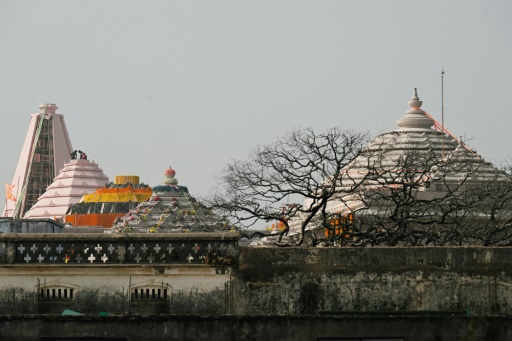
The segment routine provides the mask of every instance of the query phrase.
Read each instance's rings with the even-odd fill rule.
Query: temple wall
[[[246,248],[241,252],[238,267],[234,269],[233,288],[234,314],[316,314],[322,311],[367,311],[371,312],[386,311],[445,311],[467,312],[471,315],[500,314],[512,315],[512,248],[506,247],[404,247],[382,248]]]
[[[512,316],[512,247],[452,247],[338,248],[240,248],[236,234],[77,234],[41,234],[0,234],[0,309],[3,315],[60,314],[65,308],[92,315],[101,312],[153,315],[157,314],[225,316],[258,316],[311,316],[319,321],[334,316],[380,316],[385,320],[397,314],[426,316],[424,322],[435,316],[457,316],[468,319],[479,316]],[[214,253],[217,257],[206,259],[207,252]]]
[[[51,219],[34,219],[30,220],[24,219],[15,219],[8,217],[2,217],[0,220],[0,233],[60,233],[64,231],[64,226],[61,224]]]
[[[254,315],[250,316],[161,316],[117,316],[111,317],[89,316],[0,316],[1,340],[44,340],[48,341],[71,340],[137,341],[142,340],[219,340],[308,340],[327,341],[342,340],[365,341],[401,341],[508,340],[512,340],[511,318],[498,316],[492,317],[453,317],[449,316],[439,317],[434,316],[422,317],[390,317],[386,318],[367,316],[363,317],[271,316]]]
[[[194,314],[225,314],[227,307],[226,292],[231,276],[231,268],[223,263],[236,261],[238,236],[231,234],[211,234],[205,235],[185,234],[131,235],[119,234],[0,234],[0,290],[0,310],[5,314],[61,313],[65,308],[85,313],[104,311],[119,313],[139,313],[150,314],[171,313]]]
[[[29,267],[22,268],[6,266],[0,269],[0,309],[3,314],[60,314],[66,309],[86,313],[98,313],[102,311],[113,313],[156,314],[166,313],[197,314],[222,314],[226,312],[225,296],[226,285],[229,281],[229,271],[219,271],[215,267],[202,266],[198,267],[190,266],[183,268],[176,266],[171,267],[165,266],[133,266],[129,268],[66,268],[62,267],[45,269]],[[138,298],[133,294],[136,290]]]

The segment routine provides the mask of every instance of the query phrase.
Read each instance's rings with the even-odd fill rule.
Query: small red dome
[[[166,169],[164,173],[166,177],[174,177],[176,173],[175,170],[170,167],[167,169]]]

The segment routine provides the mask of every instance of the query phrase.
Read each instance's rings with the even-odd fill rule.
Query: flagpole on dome
[[[444,67],[442,67],[441,78],[441,86],[442,104],[442,120],[441,124],[442,128],[442,159],[444,159]]]

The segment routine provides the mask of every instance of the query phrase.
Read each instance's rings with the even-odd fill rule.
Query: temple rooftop
[[[64,217],[70,205],[74,204],[79,202],[83,195],[93,193],[96,189],[101,188],[108,183],[108,178],[96,163],[87,159],[84,152],[85,158],[72,159],[64,165],[44,194],[40,196],[36,203],[32,207],[24,216],[25,219],[40,218],[44,218],[59,219]]]

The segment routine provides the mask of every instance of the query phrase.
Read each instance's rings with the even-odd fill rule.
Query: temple
[[[113,227],[107,232],[128,232],[149,233],[194,232],[217,232],[229,230],[229,225],[219,217],[189,194],[188,188],[184,186],[179,185],[176,176],[176,171],[170,167],[164,171],[165,176],[161,185],[152,187],[153,194],[149,200],[141,203],[125,215],[116,220]]]
[[[84,195],[89,194],[104,186],[108,182],[108,178],[95,162],[88,160],[82,151],[80,159],[75,158],[66,163],[57,176],[47,189],[38,199],[29,211],[25,213],[23,218],[27,219],[44,218],[63,220],[68,210],[69,206],[78,203]]]
[[[70,206],[64,221],[74,226],[100,227],[110,228],[116,219],[123,216],[140,203],[149,199],[152,194],[152,189],[148,185],[139,183],[139,176],[116,176],[115,183],[109,183],[90,194],[85,194],[79,202]]]
[[[28,129],[10,189],[11,195],[6,202],[3,215],[5,217],[21,218],[32,207],[58,174],[60,170],[69,159],[72,148],[63,115],[54,113],[58,107],[54,104],[47,103],[39,106],[40,112],[32,115]]]
[[[413,97],[407,102],[410,108],[405,115],[396,121],[398,128],[393,131],[379,135],[349,164],[341,171],[341,175],[337,178],[336,193],[327,205],[327,211],[338,219],[346,218],[353,219],[355,215],[378,215],[390,208],[389,204],[375,198],[384,199],[384,192],[408,182],[417,182],[414,192],[415,200],[437,200],[456,187],[459,192],[463,187],[474,186],[486,181],[508,181],[506,176],[489,162],[484,160],[460,140],[456,138],[424,111],[416,89],[414,89]],[[290,236],[299,233],[304,218],[300,215],[290,221]],[[307,207],[314,204],[312,199],[306,199],[303,206]],[[307,229],[324,234],[314,226],[308,226]],[[338,224],[340,219],[332,222]]]
[[[81,151],[72,151],[63,121],[59,124],[54,105],[47,105],[33,117],[15,177],[15,191],[6,193],[13,203],[5,209],[10,215],[27,219],[0,218],[0,274],[1,340],[145,340],[182,339],[367,340],[512,340],[512,261],[512,209],[503,201],[503,210],[509,215],[508,230],[497,228],[498,218],[488,228],[490,232],[511,232],[504,238],[505,244],[496,244],[488,234],[488,244],[463,243],[441,247],[413,247],[387,243],[388,247],[364,247],[360,245],[330,244],[337,247],[278,247],[270,248],[242,247],[238,231],[194,198],[186,187],[178,183],[175,170],[169,167],[161,184],[152,188],[139,182],[138,176],[119,176],[111,184],[100,168]],[[364,211],[377,213],[385,206],[368,200],[375,193],[391,194],[413,184],[414,199],[431,198],[458,188],[462,184],[474,187],[490,179],[495,189],[506,176],[441,127],[422,109],[416,90],[405,115],[397,121],[398,129],[378,136],[344,168],[322,182],[338,190],[326,207],[330,214],[357,219]],[[477,215],[461,216],[463,209],[455,206],[456,219],[470,218],[467,228],[471,233],[478,224]],[[92,229],[69,228],[58,222],[63,217],[75,226],[110,225],[109,219],[114,219],[113,227]],[[405,212],[424,216],[437,216],[445,201],[431,211],[411,210]],[[299,234],[300,217],[293,217],[289,238]],[[384,224],[366,224],[383,229],[375,233],[385,233]],[[485,198],[474,202],[472,208],[483,205]],[[460,229],[452,229],[453,235],[464,234]],[[411,229],[405,232],[413,237],[417,231]],[[13,207],[16,200],[27,205]],[[44,174],[47,185],[39,184]],[[31,193],[31,203],[24,193]],[[342,238],[350,232],[344,229]]]
[[[404,158],[428,159],[446,162],[459,165],[457,171],[450,175],[453,180],[458,179],[463,171],[465,174],[467,170],[471,170],[468,180],[474,182],[478,182],[485,179],[492,179],[502,173],[490,163],[484,160],[460,140],[456,138],[443,127],[439,126],[436,121],[421,108],[423,102],[419,100],[416,88],[408,104],[410,108],[405,115],[396,121],[398,128],[393,131],[379,135],[371,142],[355,160],[342,171],[344,175],[343,186],[352,186],[360,181],[365,181],[365,189],[374,185],[367,177],[368,172],[378,168],[384,170],[399,166],[396,162]],[[411,171],[420,173],[422,169],[415,169]],[[438,130],[432,128],[437,126]]]

